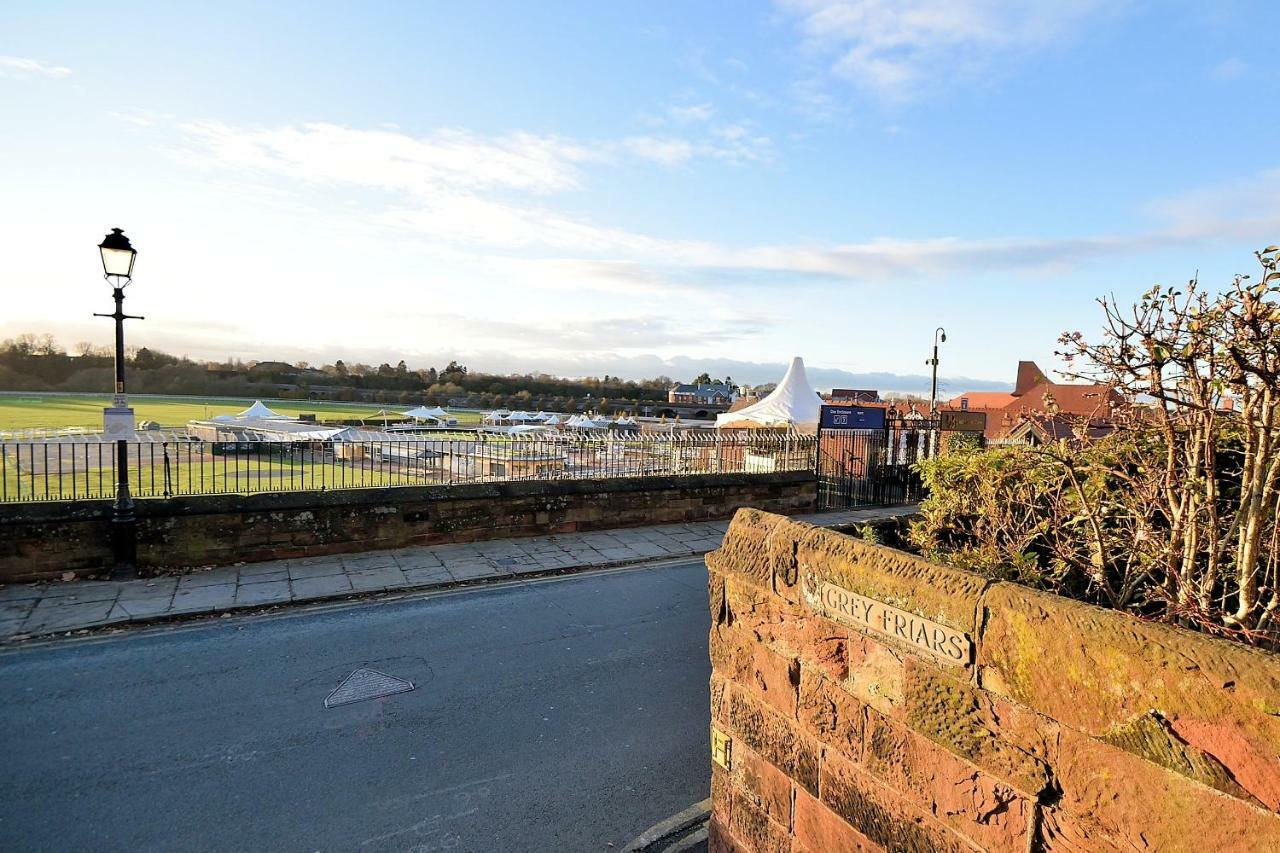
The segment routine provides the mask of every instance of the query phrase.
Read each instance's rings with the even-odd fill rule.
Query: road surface
[[[232,619],[110,638],[20,649],[0,655],[0,848],[6,851],[209,850],[361,851],[582,851],[615,848],[665,817],[706,796],[709,786],[705,568],[693,561],[334,609]],[[413,691],[326,709],[323,700],[351,673],[362,666],[414,682]]]

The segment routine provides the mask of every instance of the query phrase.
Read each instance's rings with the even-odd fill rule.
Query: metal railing
[[[130,488],[134,498],[164,498],[178,495],[239,494],[537,480],[574,480],[629,477],[814,470],[816,447],[815,436],[742,432],[716,434],[608,435],[491,436],[481,433],[467,438],[427,439],[415,436],[393,441],[202,441],[171,434],[128,443]],[[116,453],[115,442],[66,436],[42,441],[0,442],[0,502],[107,499],[114,496]]]

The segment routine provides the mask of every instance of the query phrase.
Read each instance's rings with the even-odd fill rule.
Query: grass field
[[[21,392],[17,393],[0,393],[0,431],[42,428],[81,427],[100,430],[103,422],[102,408],[110,404],[109,395],[70,395]],[[138,421],[149,420],[158,422],[164,427],[182,427],[190,420],[237,413],[249,407],[254,401],[250,399],[144,396],[133,396],[130,401]],[[316,414],[321,420],[369,418],[371,426],[377,419],[376,414],[383,406],[344,403],[263,400],[273,410],[285,415]],[[453,413],[462,427],[479,424],[480,412],[460,411]],[[394,404],[384,407],[393,413],[410,407]]]
[[[399,469],[394,466],[369,462],[341,465],[275,457],[262,459],[221,457],[199,461],[187,461],[177,452],[169,470],[169,491],[175,495],[342,489],[426,484],[440,481],[443,474]],[[73,474],[70,455],[60,467],[34,470],[29,467],[21,469],[11,457],[0,460],[0,501],[22,501],[108,499],[114,495],[114,474],[109,452],[104,460],[91,459],[92,464],[85,467],[83,458],[78,459]],[[135,498],[162,497],[165,493],[164,469],[157,458],[154,463],[130,464],[131,487]]]

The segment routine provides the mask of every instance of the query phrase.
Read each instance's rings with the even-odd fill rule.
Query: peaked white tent
[[[800,431],[816,431],[821,409],[821,399],[808,381],[802,358],[794,357],[784,377],[772,392],[759,402],[735,412],[723,413],[717,416],[717,429],[729,426],[751,426],[756,425],[768,427],[791,426]]]
[[[285,420],[294,420],[290,416],[282,415],[274,412],[258,399],[252,406],[236,415],[237,418],[251,418]]]
[[[456,419],[449,415],[447,411],[438,406],[432,407],[420,406],[415,408],[401,413],[404,416],[416,420],[431,420],[443,425],[446,424],[456,424]]]

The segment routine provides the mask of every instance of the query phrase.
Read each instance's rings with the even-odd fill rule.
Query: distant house
[[[668,393],[668,402],[675,404],[728,406],[737,396],[736,389],[732,386],[721,382],[691,384],[679,383],[671,387]]]
[[[877,403],[881,401],[878,390],[868,389],[848,389],[834,388],[829,396],[830,402],[867,403]]]
[[[1115,431],[1112,422],[1105,418],[1095,418],[1085,415],[1073,415],[1037,413],[1022,415],[1018,424],[1007,431],[1001,443],[1040,446],[1065,440],[1073,445],[1079,445],[1101,439]]]
[[[989,442],[1042,442],[1056,436],[1065,438],[1078,434],[1084,438],[1097,437],[1110,431],[1108,424],[1112,411],[1126,403],[1123,396],[1108,386],[1101,384],[1069,384],[1052,382],[1033,361],[1019,361],[1015,386],[1012,392],[965,392],[942,404],[941,408],[985,413],[987,417],[986,437]]]
[[[287,363],[276,361],[261,361],[252,365],[248,371],[249,377],[292,377],[298,374],[298,369]]]

